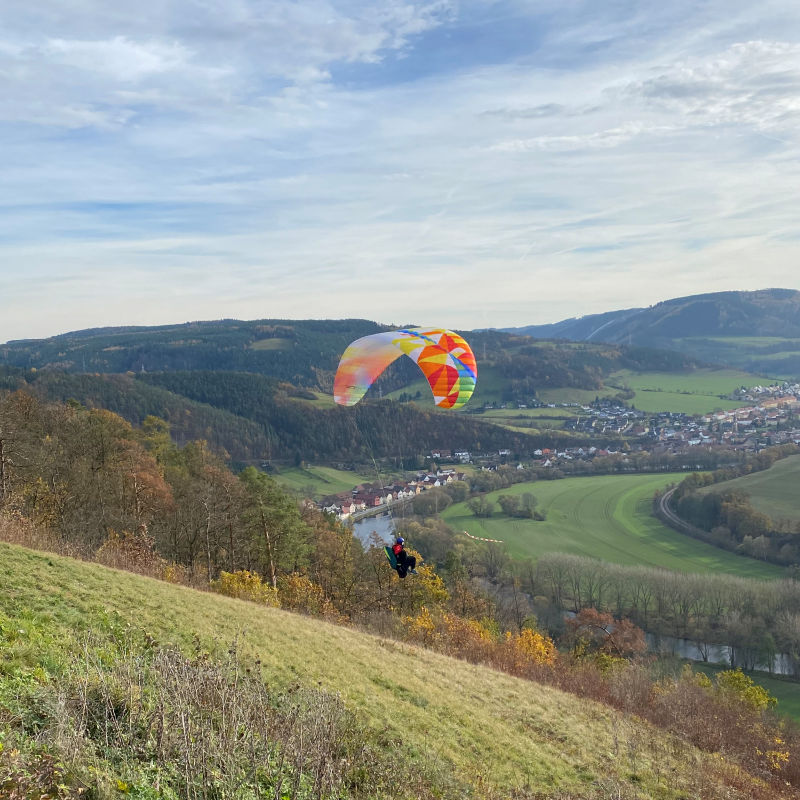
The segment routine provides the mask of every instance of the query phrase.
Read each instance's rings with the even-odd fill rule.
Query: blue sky
[[[619,2],[447,0],[340,2],[321,0],[141,0],[135,5],[87,0],[3,0],[0,17],[0,342],[104,325],[165,323],[224,318],[362,317],[385,322],[435,324],[462,329],[542,323],[708,291],[800,286],[800,14],[794,1]]]

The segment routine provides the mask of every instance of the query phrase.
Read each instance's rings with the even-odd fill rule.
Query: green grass
[[[306,390],[309,394],[313,395],[313,398],[302,396],[292,395],[293,402],[303,403],[318,408],[328,408],[336,406],[332,392],[324,392],[316,390]]]
[[[537,390],[537,396],[540,401],[546,403],[564,403],[575,402],[583,405],[587,405],[592,402],[598,397],[602,398],[615,396],[619,391],[619,389],[607,386],[600,389],[585,390],[571,387],[555,388],[546,388]]]
[[[492,518],[480,519],[471,514],[464,503],[453,505],[442,514],[443,519],[456,530],[465,530],[474,536],[503,540],[511,557],[535,559],[547,552],[562,552],[592,557],[615,563],[658,567],[688,572],[721,572],[746,577],[767,579],[782,577],[781,568],[725,551],[681,534],[662,524],[651,512],[651,499],[655,491],[682,479],[685,473],[654,475],[612,475],[570,478],[521,484],[488,495],[493,501],[501,494],[533,493],[548,518],[544,521],[514,519],[500,515],[499,507]]]
[[[496,788],[508,793],[523,785],[540,792],[571,791],[594,797],[598,781],[620,781],[625,792],[635,784],[645,797],[672,800],[689,796],[694,774],[711,764],[711,758],[636,720],[585,699],[417,648],[310,618],[0,543],[3,583],[0,593],[0,622],[5,656],[0,662],[0,690],[6,689],[2,682],[22,670],[43,667],[54,676],[67,652],[79,652],[83,631],[119,639],[129,626],[144,630],[163,644],[174,643],[189,650],[194,636],[218,653],[238,636],[240,651],[260,659],[263,677],[273,689],[297,684],[340,693],[343,700],[370,728],[384,731],[384,740],[402,742],[403,751],[424,760],[435,756],[464,786],[463,796],[483,796]]]
[[[699,493],[718,492],[736,489],[744,491],[749,495],[751,503],[756,510],[768,515],[773,521],[788,520],[800,523],[800,503],[797,498],[800,487],[800,454],[776,461],[769,469],[703,488]]]
[[[564,423],[578,415],[579,409],[569,408],[527,408],[519,409],[515,407],[484,410],[478,418],[511,430],[519,431],[530,434],[535,431],[563,429]]]
[[[306,466],[308,467],[282,468],[274,476],[276,480],[288,489],[316,499],[326,496],[350,490],[361,483],[378,481],[378,474],[369,475],[322,466]],[[382,473],[381,477],[386,479],[387,475]]]
[[[681,412],[689,414],[703,414],[718,409],[728,409],[738,407],[743,403],[724,398],[741,385],[752,386],[765,381],[764,377],[733,369],[700,369],[684,373],[664,372],[639,373],[625,370],[614,373],[607,380],[608,385],[630,388],[635,391],[635,397],[630,401],[637,409],[650,412],[665,411]]]

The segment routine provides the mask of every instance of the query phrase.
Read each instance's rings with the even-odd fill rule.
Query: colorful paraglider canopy
[[[334,397],[337,404],[348,406],[356,404],[387,366],[404,354],[417,363],[431,387],[436,405],[443,408],[459,408],[467,402],[474,391],[477,375],[477,368],[474,354],[465,340],[453,331],[433,328],[410,328],[394,331],[383,332],[360,338],[349,345],[342,356],[335,378]]]

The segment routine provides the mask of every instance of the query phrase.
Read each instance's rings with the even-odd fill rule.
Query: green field
[[[776,461],[769,469],[703,488],[699,493],[720,492],[732,489],[738,489],[744,491],[749,495],[752,506],[762,513],[766,514],[775,522],[782,520],[789,520],[800,523],[800,500],[798,496],[800,489],[800,454]]]
[[[143,630],[160,644],[175,643],[191,654],[195,635],[201,646],[223,654],[236,638],[241,652],[258,661],[262,676],[273,690],[298,685],[335,693],[358,717],[360,727],[388,745],[411,777],[422,769],[437,776],[446,798],[519,796],[608,798],[598,787],[619,787],[623,797],[669,800],[696,796],[694,777],[714,760],[628,714],[544,686],[418,648],[304,616],[0,543],[3,583],[0,599],[0,701],[15,704],[23,686],[37,685],[40,697],[49,690],[54,705],[70,652],[82,657],[88,631],[100,639],[96,656],[106,666],[114,656],[114,645]],[[117,787],[132,779],[126,774],[115,774]],[[4,728],[14,724],[14,716],[5,715]],[[137,790],[129,796],[155,797]]]
[[[370,475],[353,472],[322,466],[309,466],[305,467],[283,468],[272,476],[281,484],[292,491],[314,499],[318,499],[330,495],[351,490],[358,484],[377,481],[379,476],[376,472]],[[380,478],[386,478],[387,474],[381,474]]]
[[[544,403],[553,403],[557,404],[566,403],[578,403],[586,406],[599,397],[611,397],[617,395],[620,390],[607,386],[600,389],[580,389],[572,387],[550,388],[545,388],[537,390],[537,398]]]
[[[607,380],[608,385],[629,388],[635,392],[635,397],[630,401],[637,409],[648,412],[669,411],[691,414],[705,414],[717,409],[737,408],[743,403],[724,398],[740,386],[752,386],[765,381],[764,377],[733,369],[700,369],[685,373],[663,372],[641,373],[625,370],[614,373]]]
[[[762,364],[761,369],[766,369],[777,378],[790,379],[797,379],[800,360],[800,340],[793,338],[771,337],[732,337],[708,337],[686,338],[678,340],[683,351],[694,354],[699,358],[717,362],[722,362],[735,366],[744,366],[755,363]]]
[[[501,494],[533,493],[548,518],[544,521],[513,519],[501,515],[498,506],[493,517],[486,519],[475,518],[463,503],[453,505],[442,514],[443,519],[456,530],[465,530],[474,536],[503,540],[512,557],[534,559],[547,552],[562,552],[593,557],[615,563],[644,565],[688,572],[720,572],[747,577],[767,579],[781,577],[783,571],[779,567],[731,553],[683,535],[664,525],[650,513],[653,492],[686,476],[681,473],[655,475],[613,475],[569,478],[520,484],[488,495],[493,501]]]
[[[601,389],[581,389],[569,387],[539,388],[535,394],[541,402],[558,404],[571,403],[589,404],[599,397],[613,397],[625,389],[633,390],[636,396],[626,402],[645,412],[671,411],[692,414],[705,414],[717,409],[729,409],[741,406],[741,402],[724,399],[740,386],[752,386],[773,380],[737,369],[716,369],[707,368],[683,372],[654,372],[640,373],[629,370],[621,370],[610,375]],[[489,402],[501,402],[506,381],[494,368],[486,368],[480,371],[475,393],[470,403],[474,408]],[[483,412],[486,419],[505,426],[520,426],[514,417],[566,416],[569,409],[501,409]],[[430,401],[430,389],[425,381],[419,379],[405,388],[385,395],[396,399],[404,392],[413,395],[420,391],[420,402]],[[558,427],[549,421],[540,428]]]

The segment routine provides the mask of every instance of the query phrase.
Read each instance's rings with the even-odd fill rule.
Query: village
[[[578,408],[586,414],[567,421],[564,430],[614,441],[604,447],[582,445],[536,449],[529,453],[516,453],[506,449],[488,453],[442,448],[432,449],[425,457],[432,468],[417,472],[412,479],[388,484],[360,484],[349,491],[326,497],[318,504],[321,509],[342,519],[355,519],[395,503],[409,500],[427,490],[459,481],[469,482],[469,476],[456,468],[460,464],[491,471],[505,465],[520,470],[528,468],[562,468],[601,458],[618,456],[626,458],[635,453],[663,456],[672,456],[705,450],[724,449],[728,451],[755,453],[769,446],[792,443],[800,446],[800,383],[740,388],[730,398],[752,404],[702,415],[673,412],[647,413],[607,399],[599,399],[589,406],[572,403],[550,404],[550,407]]]

